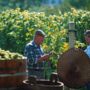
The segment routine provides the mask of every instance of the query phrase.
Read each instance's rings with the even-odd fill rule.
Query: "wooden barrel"
[[[32,76],[28,78],[28,79],[23,81],[23,84],[21,88],[18,89],[21,90],[63,90],[63,88],[64,84],[61,82],[57,80],[57,76],[55,74],[51,74],[50,79],[51,80],[41,79],[35,79],[37,78]]]
[[[33,84],[28,81],[29,80],[25,80],[23,81],[23,85],[20,89],[19,87],[19,90],[63,90],[63,83],[61,82],[54,83],[49,81],[50,80],[37,80],[37,83],[36,81],[37,84]]]
[[[1,88],[5,87],[3,88],[12,87],[16,87],[21,85],[23,80],[25,80],[27,78],[26,65],[26,60],[22,59],[24,60],[1,60],[0,63],[0,88]]]
[[[77,89],[84,87],[89,81],[90,83],[90,59],[87,55],[82,49],[76,48],[72,48],[68,50],[61,55],[58,61],[57,68],[57,72],[61,80],[67,87],[76,89],[79,88]]]

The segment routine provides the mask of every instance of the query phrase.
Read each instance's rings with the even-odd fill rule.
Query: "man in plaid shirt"
[[[48,54],[44,54],[44,53],[40,45],[43,43],[45,37],[45,33],[41,30],[40,29],[36,31],[35,34],[33,41],[29,42],[26,46],[25,49],[25,53],[24,51],[26,58],[27,56],[28,64],[28,75],[34,75],[38,77],[36,78],[45,78],[44,73],[44,65],[45,61],[48,61],[51,54],[50,53]]]

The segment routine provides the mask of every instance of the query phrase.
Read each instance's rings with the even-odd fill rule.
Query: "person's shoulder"
[[[26,47],[33,47],[33,42],[32,41],[28,43],[27,42]]]

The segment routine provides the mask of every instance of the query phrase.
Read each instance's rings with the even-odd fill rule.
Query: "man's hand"
[[[44,61],[48,61],[51,55],[50,52],[49,54],[45,54],[39,58],[38,62]]]
[[[48,60],[50,56],[50,54],[46,54],[41,57],[43,60]]]

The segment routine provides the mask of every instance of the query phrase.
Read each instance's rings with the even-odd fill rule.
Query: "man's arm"
[[[25,58],[26,56],[29,63],[33,63],[34,59],[34,54],[33,53],[32,46],[28,45],[26,45],[25,48],[24,52]]]
[[[44,61],[48,61],[50,57],[52,54],[53,53],[47,53],[49,54],[45,54],[41,56],[38,60],[38,62]]]

